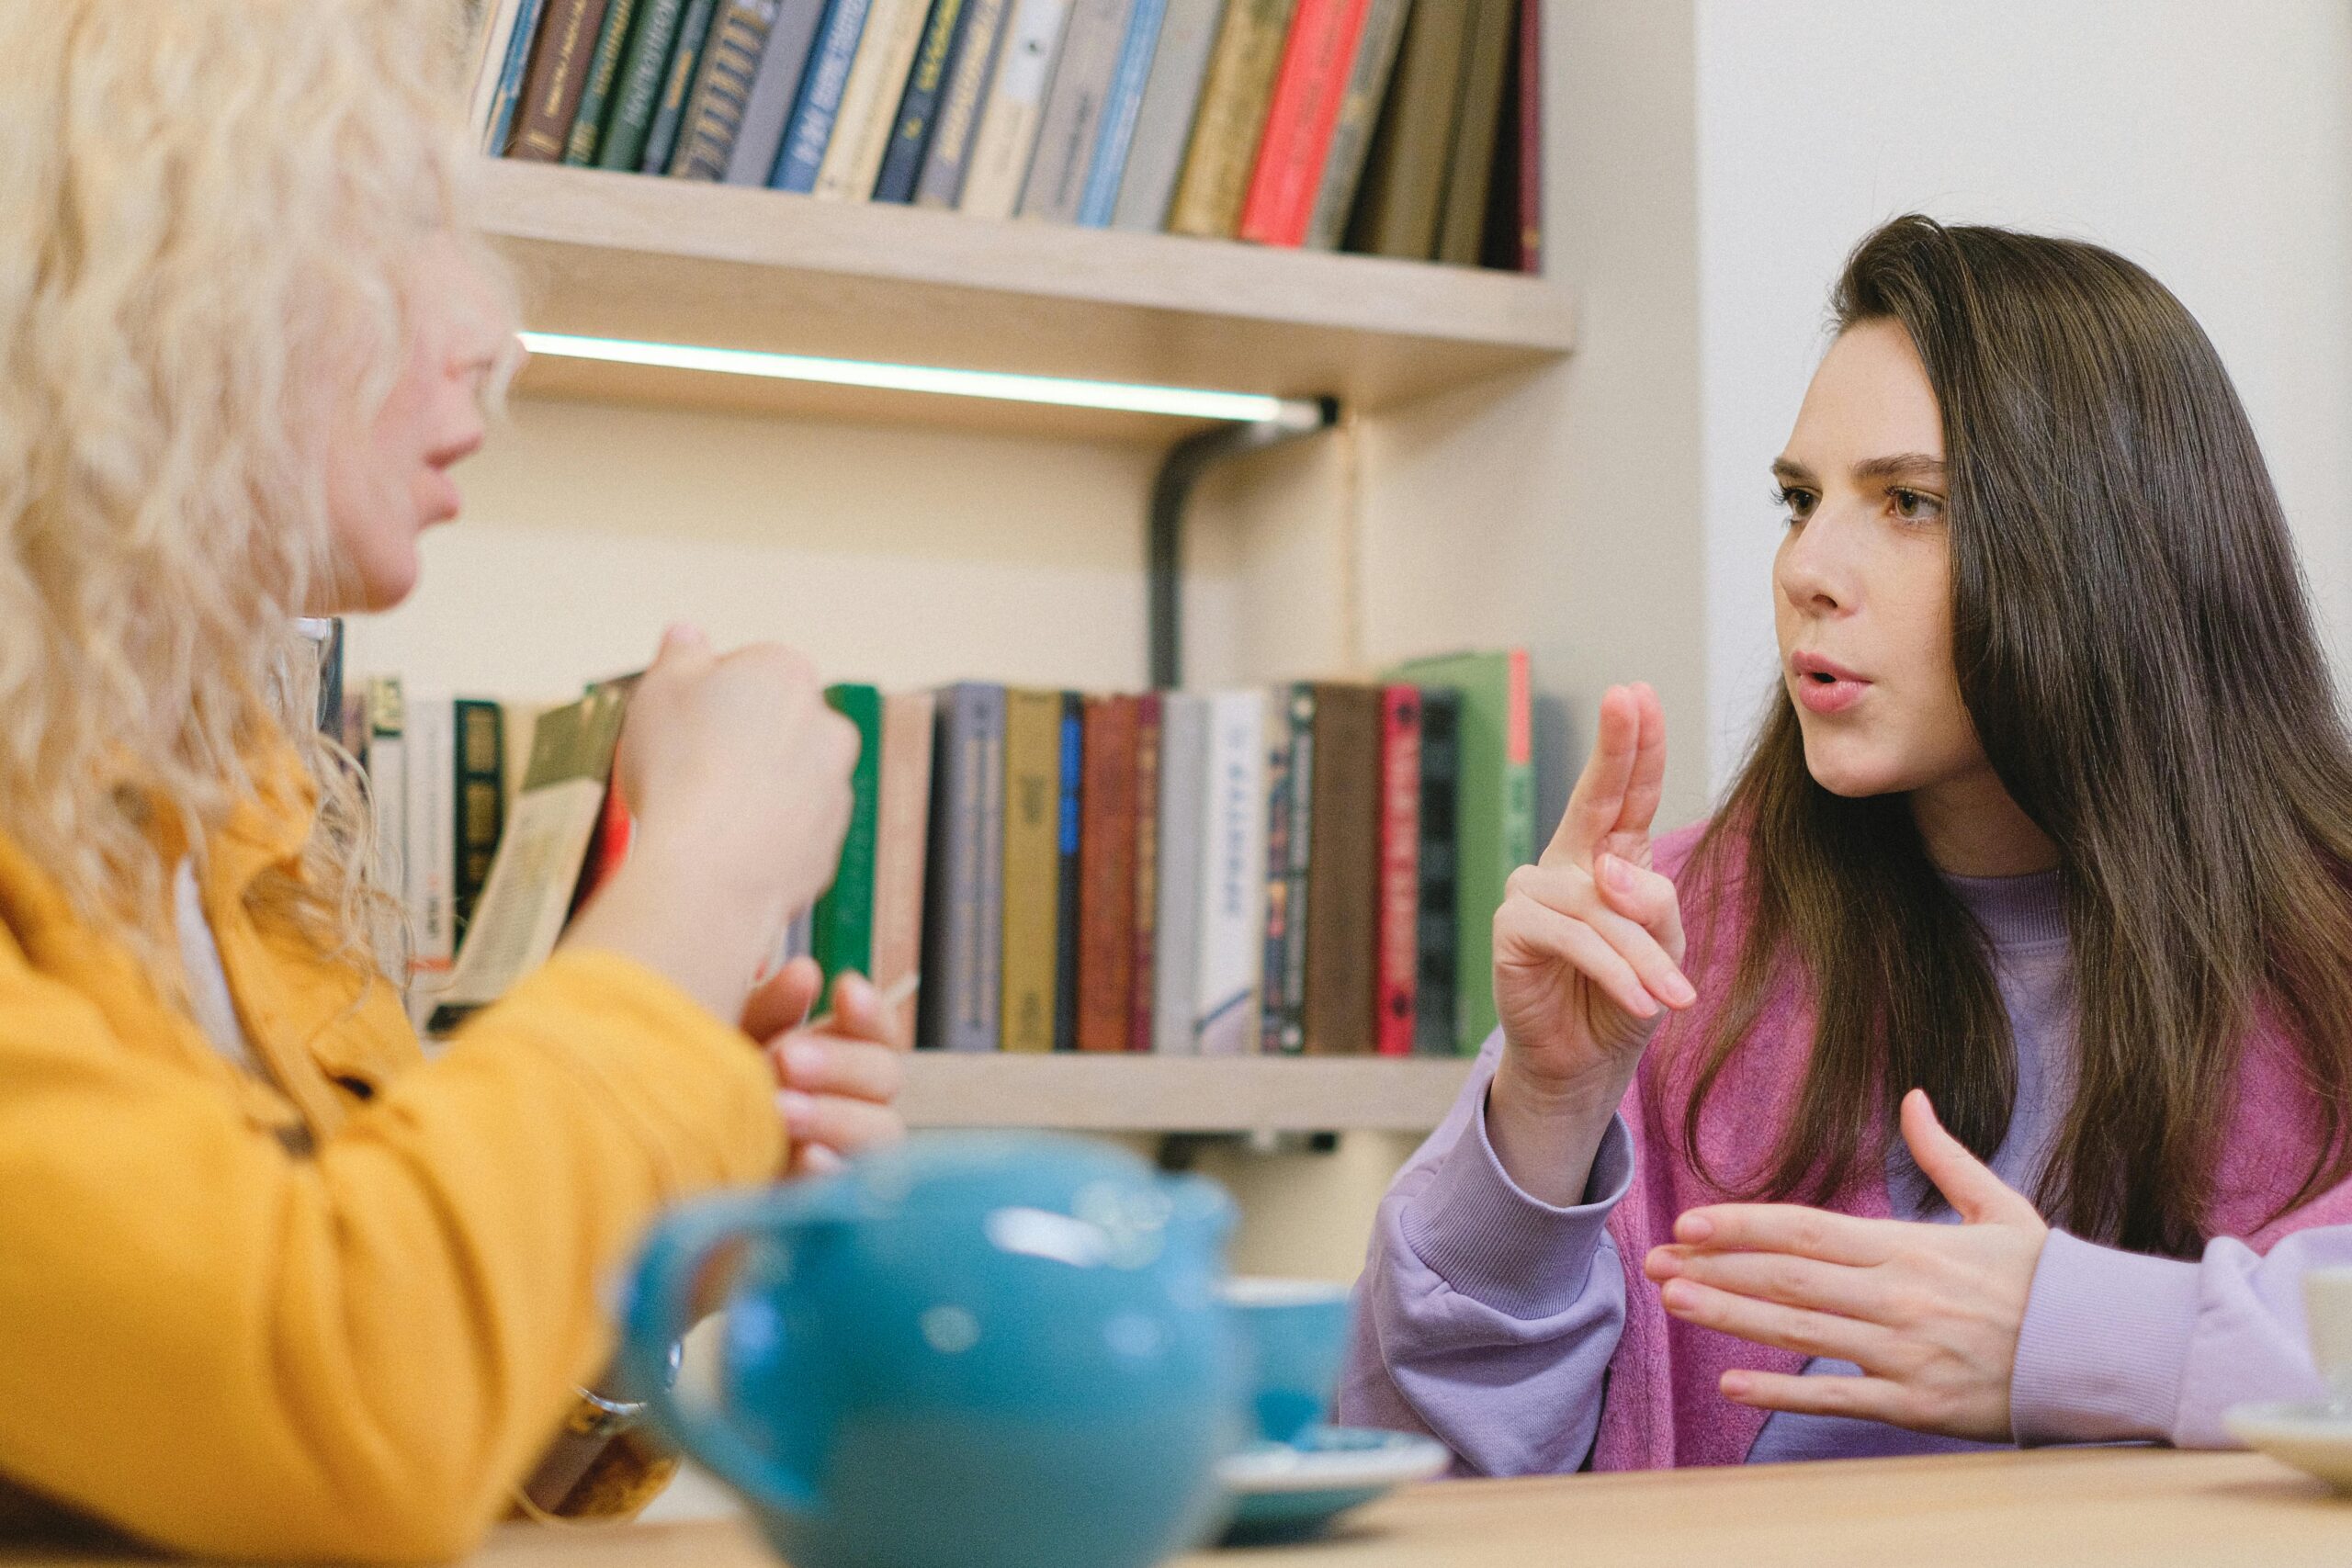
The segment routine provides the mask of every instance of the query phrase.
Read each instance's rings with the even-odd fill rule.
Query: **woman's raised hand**
[[[1536,864],[1515,872],[1494,923],[1494,987],[1505,1044],[1489,1099],[1488,1130],[1507,1169],[1532,1194],[1557,1204],[1579,1201],[1594,1152],[1629,1082],[1638,1055],[1666,1011],[1692,1006],[1697,994],[1681,970],[1684,939],[1676,888],[1651,866],[1651,828],[1661,795],[1665,768],[1665,726],[1659,701],[1648,685],[1611,688],[1601,700],[1595,744],[1555,837]]]
[[[615,773],[637,824],[628,861],[574,923],[565,943],[617,951],[663,973],[722,1019],[738,1019],[756,972],[793,913],[810,905],[833,874],[851,811],[850,774],[859,750],[855,728],[825,706],[817,675],[804,659],[776,645],[754,645],[721,656],[693,628],[673,628],[630,696]]]

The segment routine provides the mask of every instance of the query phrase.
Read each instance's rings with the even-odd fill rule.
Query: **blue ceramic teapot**
[[[694,1458],[746,1495],[776,1548],[797,1568],[1142,1568],[1196,1540],[1218,1515],[1216,1463],[1248,1438],[1247,1354],[1216,1293],[1232,1208],[1213,1184],[1159,1174],[1125,1150],[1074,1139],[972,1134],[921,1136],[822,1180],[687,1205],[659,1224],[644,1247],[628,1311],[624,1361],[665,1427]],[[716,1269],[726,1269],[724,1350],[711,1402],[665,1387],[664,1362]]]

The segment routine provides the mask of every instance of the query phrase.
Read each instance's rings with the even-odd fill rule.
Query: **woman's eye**
[[[1799,487],[1775,486],[1772,492],[1775,502],[1788,513],[1788,521],[1793,523],[1804,521],[1810,514],[1817,502],[1817,497],[1810,491]]]
[[[1939,520],[1943,513],[1943,502],[1939,498],[1925,492],[1896,487],[1889,492],[1892,509],[1897,517],[1907,522],[1922,522]]]

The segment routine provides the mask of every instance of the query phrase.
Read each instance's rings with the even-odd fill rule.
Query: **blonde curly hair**
[[[261,796],[289,744],[321,800],[299,875],[268,878],[254,892],[353,962],[390,964],[357,772],[314,724],[315,657],[293,623],[337,587],[326,496],[330,445],[363,436],[404,362],[415,258],[435,234],[466,235],[468,166],[458,83],[464,20],[454,0],[25,0],[0,7],[0,828],[59,886],[80,917],[130,943],[161,977],[179,973],[158,828],[175,826],[198,859],[241,802]]]

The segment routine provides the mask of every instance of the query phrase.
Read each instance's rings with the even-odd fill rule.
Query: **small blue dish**
[[[1292,1542],[1317,1536],[1340,1515],[1381,1496],[1397,1485],[1431,1479],[1446,1471],[1451,1459],[1443,1447],[1427,1437],[1378,1430],[1319,1426],[1307,1428],[1291,1443],[1257,1442],[1227,1459],[1218,1467],[1218,1478],[1229,1495],[1230,1514],[1219,1545],[1250,1545]]]

